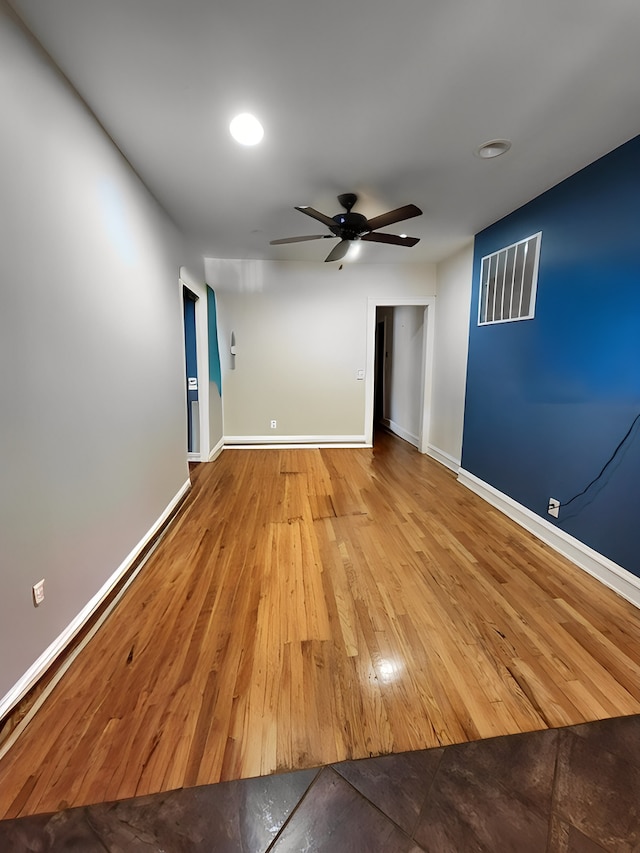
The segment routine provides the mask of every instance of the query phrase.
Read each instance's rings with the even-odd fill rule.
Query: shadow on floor
[[[640,715],[554,730],[496,738],[465,744],[337,764],[323,768],[194,788],[0,822],[0,850],[12,853],[74,851],[81,853],[223,853],[286,853],[313,851],[320,853],[421,853],[602,853],[629,853],[640,850]]]

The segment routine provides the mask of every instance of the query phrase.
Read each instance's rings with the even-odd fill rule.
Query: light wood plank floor
[[[382,434],[373,449],[226,450],[215,463],[198,466],[187,505],[112,616],[92,640],[0,764],[0,816],[9,817],[373,755],[423,748],[640,712],[640,612],[546,547],[456,482],[452,473],[398,439]]]

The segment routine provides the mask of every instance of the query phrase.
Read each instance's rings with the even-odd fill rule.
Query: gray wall
[[[0,0],[0,97],[3,131],[0,135],[0,398],[1,402],[0,485],[0,701],[99,590],[165,510],[187,480],[183,353],[178,271],[184,259],[181,238],[94,119]],[[36,609],[32,603],[31,585],[46,578],[46,601]]]

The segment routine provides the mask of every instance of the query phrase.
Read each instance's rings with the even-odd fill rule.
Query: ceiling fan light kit
[[[338,201],[346,212],[337,214],[331,217],[309,206],[297,206],[295,209],[323,223],[331,233],[318,235],[308,235],[271,240],[270,245],[275,245],[335,237],[341,239],[325,258],[325,262],[339,261],[345,257],[353,241],[358,240],[410,247],[416,245],[420,238],[396,235],[377,230],[422,214],[421,210],[413,204],[406,205],[370,219],[359,213],[351,211],[357,201],[357,195],[353,193],[345,193],[338,196]]]

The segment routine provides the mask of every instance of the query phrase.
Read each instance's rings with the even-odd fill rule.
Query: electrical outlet
[[[554,498],[549,498],[548,502],[548,506],[547,510],[548,514],[556,518],[558,518],[559,515],[560,501]]]
[[[275,420],[271,420],[270,425],[271,429],[276,429],[277,427],[277,421]]]
[[[43,579],[33,585],[32,589],[34,606],[38,607],[37,606],[43,602],[44,598],[44,586],[45,580]]]

